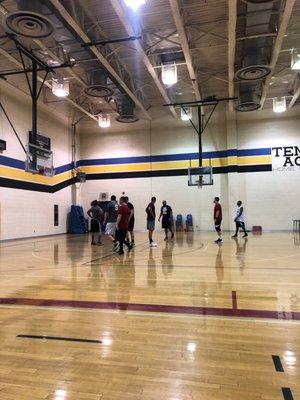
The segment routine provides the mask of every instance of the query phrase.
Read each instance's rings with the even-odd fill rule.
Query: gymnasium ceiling
[[[53,35],[43,39],[35,40],[17,36],[20,41],[50,66],[70,60],[74,67],[56,70],[56,75],[70,79],[70,95],[68,100],[57,100],[48,88],[44,89],[42,98],[45,103],[62,102],[61,110],[70,113],[70,109],[76,109],[91,118],[101,112],[117,113],[117,106],[125,96],[136,104],[135,113],[140,119],[156,119],[157,107],[169,102],[193,101],[211,96],[228,97],[239,95],[239,83],[234,74],[242,65],[249,34],[263,40],[271,72],[265,79],[259,80],[261,108],[271,108],[273,96],[285,96],[291,108],[300,101],[300,86],[299,73],[290,69],[291,49],[300,49],[300,0],[282,0],[265,2],[257,0],[248,0],[263,4],[255,5],[259,9],[253,10],[246,0],[149,0],[135,12],[128,8],[122,0],[44,0],[41,13],[50,19],[55,28]],[[109,98],[95,99],[85,95],[84,89],[90,84],[93,71],[103,68],[108,70],[107,86],[115,92]],[[20,57],[12,41],[2,37],[0,71],[20,69],[21,63]],[[161,81],[161,64],[175,60],[178,70],[178,83],[167,88]],[[0,11],[2,15],[1,36],[7,31],[4,21],[5,14],[22,9],[22,1],[5,0],[0,2]],[[140,40],[89,47],[82,47],[82,42],[123,38],[130,36],[140,36]],[[25,76],[12,76],[7,80],[27,92]],[[166,114],[177,115],[179,109],[160,107]],[[253,35],[253,29],[249,30],[249,17],[251,26],[258,26],[258,33]]]

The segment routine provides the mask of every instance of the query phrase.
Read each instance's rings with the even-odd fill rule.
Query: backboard
[[[213,185],[213,167],[209,166],[207,167],[192,167],[188,169],[188,186],[195,186],[200,187],[209,185]]]
[[[38,174],[51,177],[54,176],[53,157],[53,152],[44,148],[31,144],[29,144],[27,148],[26,158],[25,165],[25,170],[34,174]]]

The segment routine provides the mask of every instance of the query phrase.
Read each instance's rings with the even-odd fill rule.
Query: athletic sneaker
[[[133,249],[133,245],[131,244],[129,244],[128,248],[128,252],[129,252]]]
[[[117,254],[120,255],[124,255],[124,251],[119,251],[121,250],[117,251]]]
[[[215,239],[215,243],[221,243],[224,241],[220,238],[219,237],[216,241]]]
[[[100,246],[102,246],[104,244],[101,242],[96,243]]]
[[[96,245],[96,243],[95,242],[91,242],[91,245]]]
[[[236,234],[232,236],[232,238],[236,238],[238,236]]]
[[[119,242],[115,242],[114,244],[113,251],[118,252],[119,250],[120,245]]]
[[[172,233],[171,238],[172,240],[174,237],[174,233]]]
[[[243,234],[243,238],[249,237],[248,236],[247,232],[244,236]]]
[[[167,235],[164,239],[166,242],[168,239]]]
[[[151,242],[150,245],[150,247],[157,247],[157,243],[153,242]]]

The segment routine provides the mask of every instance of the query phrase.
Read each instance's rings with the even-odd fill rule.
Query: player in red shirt
[[[214,210],[214,218],[215,228],[218,235],[218,239],[214,241],[216,242],[214,243],[222,243],[222,234],[221,230],[222,216],[222,208],[220,203],[218,202],[220,201],[219,197],[215,197],[214,200],[214,205],[215,203]]]
[[[119,248],[118,249],[117,253],[121,255],[124,254],[123,245],[125,244],[128,248],[129,252],[132,248],[132,247],[128,241],[126,241],[126,237],[128,226],[129,219],[130,215],[130,210],[126,204],[126,200],[124,196],[122,196],[119,201],[119,205],[117,218],[116,225],[116,240],[119,244],[120,245],[115,247],[115,249]]]

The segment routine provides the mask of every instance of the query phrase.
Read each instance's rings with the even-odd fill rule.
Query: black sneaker
[[[222,240],[223,239],[219,238],[213,242],[215,242],[217,244],[222,242]]]
[[[236,234],[232,236],[232,238],[236,238],[238,236]]]
[[[247,233],[243,235],[243,239],[244,238],[248,237],[248,234]]]
[[[124,251],[119,251],[121,250],[117,251],[117,254],[120,255],[124,255]]]
[[[130,244],[126,247],[128,247],[128,252],[129,252],[133,249],[133,245],[131,244]]]
[[[167,241],[168,239],[167,235],[164,239],[164,241]]]
[[[171,238],[172,240],[174,237],[174,233],[172,233]]]

